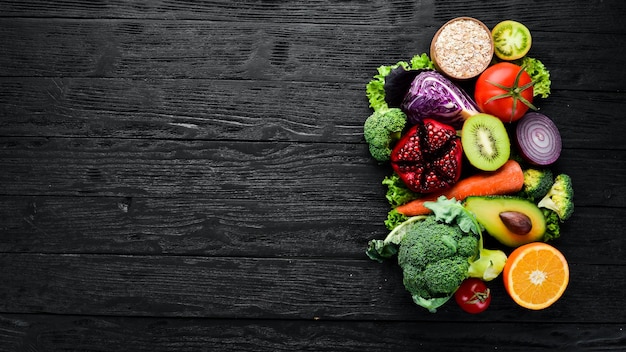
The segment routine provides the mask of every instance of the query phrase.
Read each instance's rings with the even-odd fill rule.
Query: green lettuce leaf
[[[391,206],[394,208],[400,205],[402,205],[412,200],[419,198],[421,195],[410,190],[406,185],[400,178],[398,174],[394,172],[389,176],[385,177],[382,182],[383,185],[387,186],[387,191],[385,196]]]
[[[402,67],[406,70],[414,70],[427,68],[434,69],[434,65],[426,53],[420,55],[416,55],[408,62],[404,61],[400,61],[393,65],[384,65],[377,68],[378,74],[374,76],[372,80],[366,85],[366,94],[368,98],[370,107],[375,111],[382,109],[388,109],[388,106],[385,100],[385,89],[384,91],[385,78],[394,68]]]
[[[474,216],[474,215],[465,208],[460,201],[458,201],[454,198],[449,199],[442,195],[435,202],[425,202],[424,206],[432,211],[438,221],[442,221],[448,224],[456,225],[466,233],[473,233],[477,235],[481,235],[481,229]]]
[[[530,76],[534,82],[533,88],[534,96],[539,96],[542,98],[547,98],[551,92],[550,87],[551,85],[550,74],[542,62],[537,59],[532,58],[528,57],[524,57],[521,59],[516,61],[515,63],[523,67]]]

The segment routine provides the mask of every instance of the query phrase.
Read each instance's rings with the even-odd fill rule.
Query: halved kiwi
[[[463,151],[471,165],[481,170],[488,171],[493,171],[498,169],[509,159],[511,147],[510,140],[504,123],[498,118],[492,115],[483,113],[479,113],[468,118],[464,123],[461,133],[461,139]]]
[[[500,59],[509,61],[518,59],[524,57],[531,48],[532,40],[531,34],[528,28],[524,25],[518,22],[511,20],[506,20],[497,24],[492,30],[492,35],[494,43],[494,53]]]

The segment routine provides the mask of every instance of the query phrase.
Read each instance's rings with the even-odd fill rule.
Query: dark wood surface
[[[0,1],[0,351],[453,351],[626,350],[626,137],[626,69],[626,1],[564,1],[332,1],[37,1]],[[377,264],[363,254],[368,240],[386,235],[383,223],[388,208],[380,180],[389,173],[370,159],[361,128],[369,112],[364,87],[379,67],[427,51],[432,35],[444,21],[457,16],[473,16],[492,26],[504,19],[517,19],[532,29],[534,43],[531,53],[551,70],[553,94],[539,106],[559,126],[564,142],[563,155],[554,168],[573,176],[577,209],[555,245],[566,255],[571,267],[571,282],[561,301],[538,313],[520,308],[509,299],[500,281],[492,282],[493,305],[482,315],[467,315],[451,302],[434,314],[412,304],[395,263]]]

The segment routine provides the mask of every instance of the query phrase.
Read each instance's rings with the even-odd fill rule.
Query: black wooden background
[[[415,0],[370,0],[56,1],[0,1],[0,351],[444,351],[626,350],[626,189],[625,2],[620,0],[554,1]],[[473,16],[492,26],[504,19],[520,20],[532,30],[534,42],[530,55],[540,59],[551,70],[553,94],[538,105],[559,126],[565,146],[556,168],[573,176],[577,209],[555,245],[566,255],[571,267],[571,283],[562,299],[545,311],[529,311],[514,305],[498,280],[492,283],[493,305],[482,315],[467,315],[451,302],[434,315],[412,304],[395,263],[377,264],[363,255],[368,239],[385,237],[383,222],[388,210],[380,180],[389,172],[370,159],[361,128],[369,112],[364,88],[380,64],[391,64],[427,50],[433,34],[443,22],[458,16]]]

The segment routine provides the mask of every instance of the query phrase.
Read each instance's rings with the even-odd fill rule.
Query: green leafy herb
[[[513,62],[523,67],[529,75],[534,83],[533,86],[533,96],[539,96],[542,98],[547,98],[551,92],[550,87],[551,85],[550,74],[542,62],[537,59],[528,57],[524,57],[520,59]]]
[[[368,98],[370,107],[375,111],[382,109],[386,110],[388,106],[385,100],[385,91],[384,87],[385,83],[385,77],[393,70],[399,67],[409,70],[426,69],[424,68],[434,69],[434,65],[426,53],[420,55],[416,55],[408,62],[404,61],[400,61],[393,65],[384,65],[377,68],[378,74],[374,76],[372,80],[366,85],[366,94]]]

